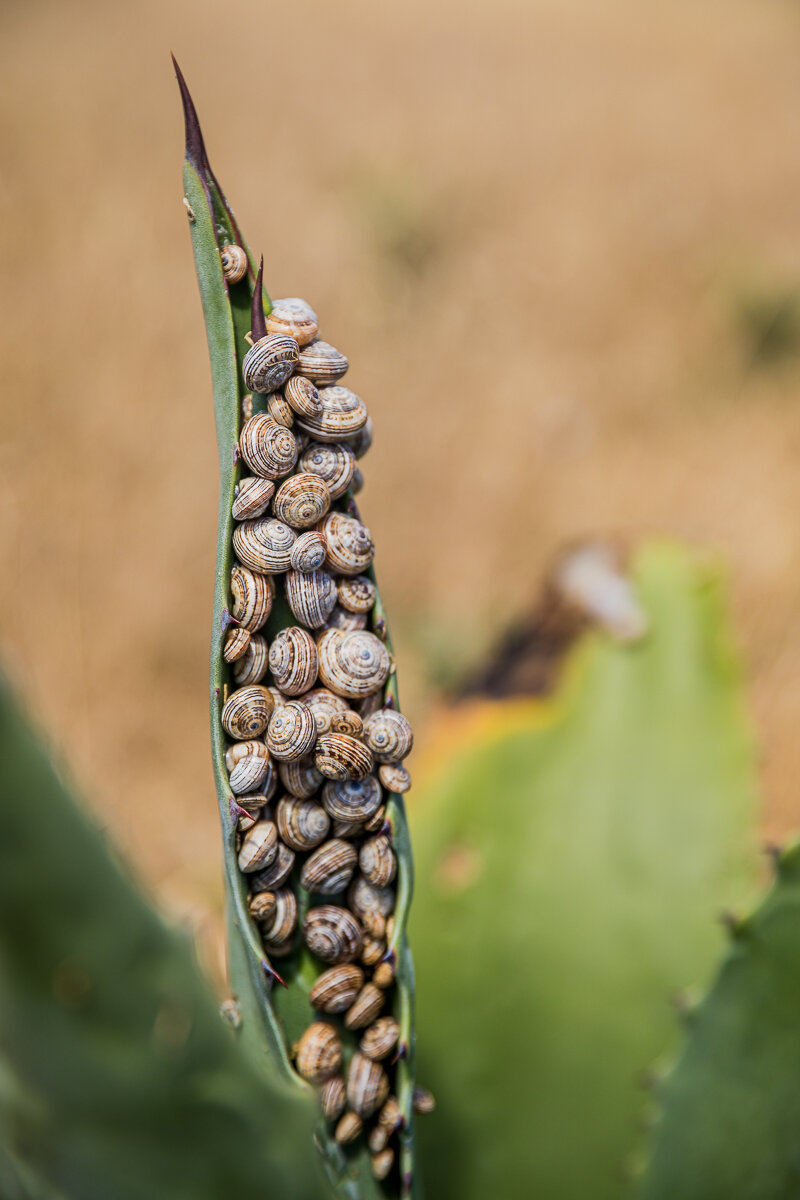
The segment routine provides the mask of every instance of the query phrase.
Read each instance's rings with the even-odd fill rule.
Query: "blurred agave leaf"
[[[176,1200],[218,1200],[222,1197],[312,1200],[323,1193],[317,1165],[307,1151],[315,1112],[303,1097],[276,1082],[240,1052],[203,985],[187,942],[161,922],[113,862],[99,833],[83,818],[15,708],[6,684],[0,683],[0,836],[4,857],[0,883],[0,1191],[4,1200],[135,1200],[152,1194]]]
[[[550,701],[497,702],[471,717],[456,711],[436,750],[438,764],[416,793],[411,815],[418,860],[413,935],[418,966],[419,1080],[435,1090],[438,1110],[420,1126],[426,1177],[437,1200],[497,1195],[509,1200],[535,1195],[604,1200],[623,1193],[623,1163],[634,1142],[643,1099],[636,1077],[669,1043],[676,1023],[668,1001],[676,988],[706,977],[722,936],[714,918],[722,906],[740,898],[753,883],[754,755],[742,708],[738,670],[730,647],[720,579],[672,545],[653,544],[638,554],[633,573],[651,631],[646,638],[626,646],[589,633],[572,650],[563,684]]]

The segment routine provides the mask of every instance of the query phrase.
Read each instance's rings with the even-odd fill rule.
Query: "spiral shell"
[[[296,537],[295,532],[287,525],[273,518],[263,519],[246,521],[236,527],[233,532],[233,545],[239,559],[247,566],[256,571],[277,573],[288,571],[290,564],[290,553]]]
[[[429,1090],[419,1087],[414,1087],[413,1094],[412,1104],[414,1112],[421,1114],[428,1114],[434,1111],[436,1106],[434,1096]]]
[[[386,818],[386,807],[382,804],[368,820],[364,824],[364,830],[371,833],[378,832],[382,829]]]
[[[298,375],[309,379],[319,385],[328,385],[336,383],[347,371],[349,364],[347,358],[333,346],[321,339],[313,342],[301,351],[296,370]]]
[[[252,792],[236,795],[236,804],[252,818],[253,822],[259,818],[270,819],[271,814],[267,806],[267,798],[263,792]],[[241,833],[245,831],[241,823],[243,819],[240,815],[237,827]]]
[[[369,839],[362,845],[359,855],[359,866],[364,877],[372,884],[379,887],[387,886],[394,879],[396,871],[396,858],[388,838],[384,834]]]
[[[313,686],[317,678],[318,660],[316,644],[312,636],[305,630],[295,625],[281,630],[274,638],[269,651],[269,667],[278,688],[287,696],[299,696]]]
[[[294,371],[299,359],[299,347],[294,338],[279,333],[268,333],[266,337],[262,337],[249,348],[242,361],[242,373],[246,388],[253,392],[268,394],[280,388]]]
[[[257,874],[251,876],[251,882],[255,891],[270,890],[280,888],[288,878],[294,865],[295,853],[280,841],[277,856],[267,868],[260,869]],[[280,822],[278,821],[278,828],[280,833]]]
[[[335,820],[361,822],[368,820],[381,805],[381,790],[377,780],[373,775],[359,781],[330,781],[325,784],[322,793],[322,802],[327,813]]]
[[[367,614],[350,612],[337,604],[334,608],[325,624],[324,629],[337,629],[347,632],[366,629],[368,622]]]
[[[394,1152],[392,1148],[386,1148],[377,1153],[374,1153],[371,1157],[371,1170],[376,1180],[381,1181],[387,1178],[394,1162]]]
[[[239,447],[243,458],[253,473],[269,480],[276,480],[288,474],[295,464],[298,452],[293,432],[277,422],[268,413],[257,413],[244,423],[240,434]]]
[[[394,909],[395,899],[394,889],[390,887],[377,887],[359,875],[349,889],[347,897],[349,908],[358,915],[374,910],[384,917],[388,917]]]
[[[270,577],[237,564],[231,572],[232,616],[243,627],[252,632],[256,631],[264,625],[270,614],[274,597],[274,586]]]
[[[346,1112],[341,1118],[338,1123],[334,1134],[336,1142],[341,1145],[346,1145],[351,1143],[357,1139],[363,1130],[363,1121],[358,1115],[352,1112]]]
[[[307,346],[318,334],[318,318],[308,303],[303,299],[292,297],[273,301],[271,310],[266,319],[266,327],[269,333],[286,335],[294,339],[300,347]]]
[[[290,430],[294,423],[294,412],[282,393],[278,392],[273,392],[267,398],[267,414],[277,423]]]
[[[374,1114],[383,1104],[389,1093],[389,1079],[381,1065],[356,1052],[352,1057],[347,1075],[347,1098],[350,1108],[359,1116],[366,1118]]]
[[[371,447],[373,439],[373,425],[372,418],[368,416],[365,423],[359,432],[348,440],[357,460],[362,458]]]
[[[230,774],[229,781],[230,787],[234,794],[246,794],[258,792],[267,777],[270,770],[270,763],[268,759],[252,755],[248,755],[241,759],[234,767]],[[262,795],[262,803],[266,800]]]
[[[234,681],[240,686],[260,683],[267,671],[268,659],[268,648],[265,639],[257,634],[253,634],[245,651],[233,664],[232,671]]]
[[[350,612],[364,614],[370,613],[374,605],[376,594],[375,585],[368,577],[361,575],[343,577],[337,581],[337,590],[338,602],[342,607]]]
[[[346,575],[358,575],[370,565],[374,557],[375,547],[370,531],[358,519],[339,512],[331,512],[320,521],[318,528],[326,539],[327,551],[326,563],[331,570]]]
[[[411,778],[408,771],[399,763],[384,763],[379,767],[378,772],[380,783],[392,794],[402,794],[408,791],[411,785]]]
[[[272,509],[274,516],[296,529],[307,529],[316,524],[327,512],[330,506],[330,495],[327,483],[316,474],[301,472],[290,477],[281,484],[273,500]]]
[[[318,642],[319,674],[320,682],[337,694],[352,699],[364,697],[382,687],[388,677],[391,665],[389,654],[383,642],[375,635],[367,631],[350,631],[329,630],[322,633]]]
[[[341,386],[329,386],[319,388],[319,398],[323,409],[318,415],[298,417],[297,421],[299,428],[317,441],[322,442],[340,443],[344,440],[358,433],[367,421],[367,410],[364,401],[348,388]]]
[[[270,891],[261,891],[251,895],[248,904],[248,909],[252,918],[256,921],[266,921],[272,916],[276,908],[276,897],[274,892]]]
[[[310,1024],[294,1047],[295,1063],[296,1070],[303,1078],[312,1083],[321,1083],[338,1072],[342,1062],[342,1050],[339,1036],[333,1026],[326,1022],[319,1021]]]
[[[269,764],[269,753],[264,741],[257,739],[250,739],[245,741],[238,741],[227,747],[225,754],[225,763],[227,771],[232,772],[235,766],[244,758],[251,755],[265,759]]]
[[[292,797],[285,797],[278,802],[275,817],[281,840],[294,851],[305,851],[319,845],[327,835],[330,825],[328,815],[320,805],[308,800],[299,800]]]
[[[224,245],[221,249],[220,254],[223,276],[228,283],[234,284],[242,280],[247,272],[248,266],[247,255],[241,247],[234,243]]]
[[[291,700],[281,707],[275,709],[270,719],[266,739],[267,746],[271,754],[277,759],[300,759],[314,747],[317,735],[313,715],[306,705],[296,700]]]
[[[326,1081],[320,1091],[319,1098],[323,1113],[327,1120],[334,1121],[340,1117],[346,1107],[346,1091],[344,1081],[341,1076],[334,1076]]]
[[[334,964],[351,962],[360,956],[363,942],[362,930],[357,920],[346,908],[335,905],[321,905],[308,910],[303,925],[303,935],[309,950],[318,958],[327,963]]]
[[[381,691],[376,691],[363,699],[353,706],[364,721],[383,706],[385,702],[385,697]]]
[[[362,969],[352,964],[339,964],[328,969],[320,975],[309,992],[309,1001],[318,1010],[328,1013],[339,1013],[349,1009],[363,986],[364,975]]]
[[[390,1136],[390,1131],[378,1123],[371,1130],[367,1140],[368,1147],[371,1153],[376,1157],[384,1152]]]
[[[318,390],[311,381],[296,374],[286,382],[283,393],[286,401],[297,416],[313,418],[321,414],[323,407]]]
[[[320,846],[310,855],[303,866],[300,883],[309,891],[327,895],[333,895],[343,890],[351,880],[357,861],[357,852],[351,844],[340,839],[331,839]]]
[[[366,743],[379,763],[388,763],[397,762],[407,756],[413,746],[413,729],[407,718],[394,709],[383,708],[365,719],[363,734]]]
[[[360,991],[347,1012],[344,1019],[346,1027],[351,1030],[363,1028],[371,1023],[378,1014],[385,1003],[386,997],[384,992],[372,983],[366,983]]]
[[[294,797],[300,799],[308,799],[316,793],[323,781],[323,777],[314,764],[311,756],[302,759],[290,761],[283,761],[278,764],[278,772],[284,788]],[[306,696],[303,703],[307,703]]]
[[[242,740],[259,737],[267,728],[273,708],[273,700],[267,689],[260,686],[245,686],[232,693],[224,706],[221,715],[221,722],[226,732],[233,738]]]
[[[312,441],[303,451],[298,461],[299,470],[317,475],[327,483],[332,501],[339,499],[348,489],[356,468],[356,459],[350,447],[343,443],[321,443]]]
[[[293,933],[297,923],[298,908],[296,898],[291,888],[282,888],[275,892],[276,905],[271,917],[262,929],[262,935],[265,942],[268,946],[285,942]]]
[[[361,915],[361,923],[365,931],[372,937],[379,940],[385,936],[386,928],[386,918],[373,909]]]
[[[296,619],[306,626],[315,629],[319,628],[324,624],[336,603],[336,590],[332,577],[326,572],[321,570],[308,572],[289,570],[286,575],[285,588],[286,599]]]
[[[348,708],[341,712],[337,712],[331,720],[330,730],[334,733],[345,734],[353,738],[361,738],[363,731],[363,722],[360,716],[352,710]]]
[[[340,781],[364,779],[373,769],[373,756],[369,749],[354,737],[344,733],[332,732],[319,736],[315,750],[315,763],[319,771],[329,779]]]
[[[272,821],[262,820],[257,822],[244,837],[238,857],[238,863],[241,871],[247,873],[255,871],[268,866],[276,859],[278,851],[278,841],[277,828]]]
[[[248,647],[250,640],[250,631],[241,627],[234,627],[229,630],[224,643],[223,652],[223,658],[228,663],[234,662],[244,654]]]
[[[323,535],[315,530],[308,530],[299,534],[290,551],[290,565],[292,570],[304,573],[309,573],[317,570],[323,566],[326,555],[326,543]]]
[[[234,501],[232,507],[232,517],[237,520],[253,519],[263,515],[268,509],[276,486],[271,480],[255,475],[242,478],[236,488]]]
[[[373,973],[372,982],[378,987],[385,989],[391,987],[394,981],[394,969],[390,962],[381,962],[375,969]]]
[[[383,940],[367,935],[364,939],[362,948],[361,961],[366,966],[374,966],[379,963],[384,956],[386,951],[386,944]]]

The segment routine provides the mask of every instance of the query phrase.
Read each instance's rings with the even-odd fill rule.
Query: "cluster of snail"
[[[323,1111],[343,1146],[366,1134],[375,1176],[386,1178],[395,1158],[389,1141],[403,1123],[399,1103],[391,1091],[389,1058],[403,1052],[398,1021],[383,1012],[394,981],[394,953],[388,950],[394,927],[396,861],[383,793],[405,793],[411,781],[402,762],[413,746],[410,722],[394,708],[384,688],[394,668],[379,620],[368,626],[377,593],[367,573],[374,555],[373,540],[348,497],[361,486],[356,460],[370,447],[371,426],[363,400],[339,382],[349,366],[345,356],[318,337],[318,319],[302,299],[278,300],[264,318],[260,271],[253,296],[252,343],[241,364],[246,390],[238,451],[248,471],[235,490],[230,622],[222,650],[235,686],[225,697],[220,720],[230,741],[225,758],[238,818],[238,863],[250,884],[250,910],[270,959],[291,954],[301,938],[322,969],[308,996],[319,1015],[292,1049],[297,1072],[318,1088]],[[283,596],[296,622],[266,641],[262,633],[282,580]],[[228,245],[222,252],[223,271],[231,283],[243,277],[248,265],[243,250]],[[360,1038],[344,1070],[343,1031]],[[431,1107],[429,1095],[420,1091],[414,1098],[419,1112]],[[299,920],[298,896],[308,893],[310,905]]]

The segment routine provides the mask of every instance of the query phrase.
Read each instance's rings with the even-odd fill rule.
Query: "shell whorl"
[[[285,585],[286,599],[293,614],[299,622],[313,629],[322,628],[336,604],[336,588],[332,577],[327,571],[319,570],[308,572],[289,570],[286,576]]]
[[[274,638],[269,649],[269,667],[276,685],[286,695],[292,697],[299,696],[313,687],[317,677],[318,665],[317,647],[313,637],[303,628],[293,626],[281,630]]]
[[[312,713],[305,704],[297,700],[290,700],[284,705],[275,709],[270,718],[266,738],[266,743],[271,755],[278,759],[292,760],[301,758],[313,748],[317,738],[316,727]]]
[[[301,430],[320,442],[340,443],[345,439],[357,435],[367,422],[367,409],[363,400],[348,388],[339,385],[319,387],[319,394],[322,410],[318,415],[298,417],[298,424]]]
[[[356,460],[352,449],[344,443],[328,443],[312,442],[302,451],[297,464],[302,471],[315,474],[326,482],[332,502],[337,500],[347,491],[356,469]]]
[[[233,546],[240,561],[256,572],[267,573],[282,573],[289,570],[291,558],[291,550],[296,538],[295,532],[286,524],[273,518],[263,518],[243,522],[233,530]]]
[[[339,512],[331,512],[320,521],[318,528],[325,538],[327,549],[326,565],[333,571],[345,575],[360,575],[371,565],[375,551],[374,542],[368,528],[356,518]]]
[[[245,384],[248,390],[262,394],[269,394],[282,387],[298,365],[300,355],[299,346],[295,339],[281,333],[270,333],[254,342],[245,355],[242,365],[242,372]]]
[[[383,686],[388,677],[391,665],[389,654],[383,642],[375,635],[367,631],[353,631],[327,630],[321,634],[318,642],[319,674],[320,681],[333,692],[346,698],[357,699],[368,696]]]
[[[291,430],[278,423],[268,413],[256,413],[244,423],[240,434],[239,445],[242,456],[253,474],[273,481],[281,478],[289,473],[295,465],[298,453],[296,440]]]

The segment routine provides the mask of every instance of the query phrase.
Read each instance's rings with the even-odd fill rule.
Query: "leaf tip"
[[[263,305],[263,254],[260,260],[259,268],[254,287],[251,308],[251,335],[255,343],[267,335],[266,323]]]
[[[208,167],[208,162],[201,130],[196,110],[184,76],[174,55],[171,54],[173,64],[181,96],[185,125],[185,137],[186,141],[185,150],[186,158],[199,172]]]

